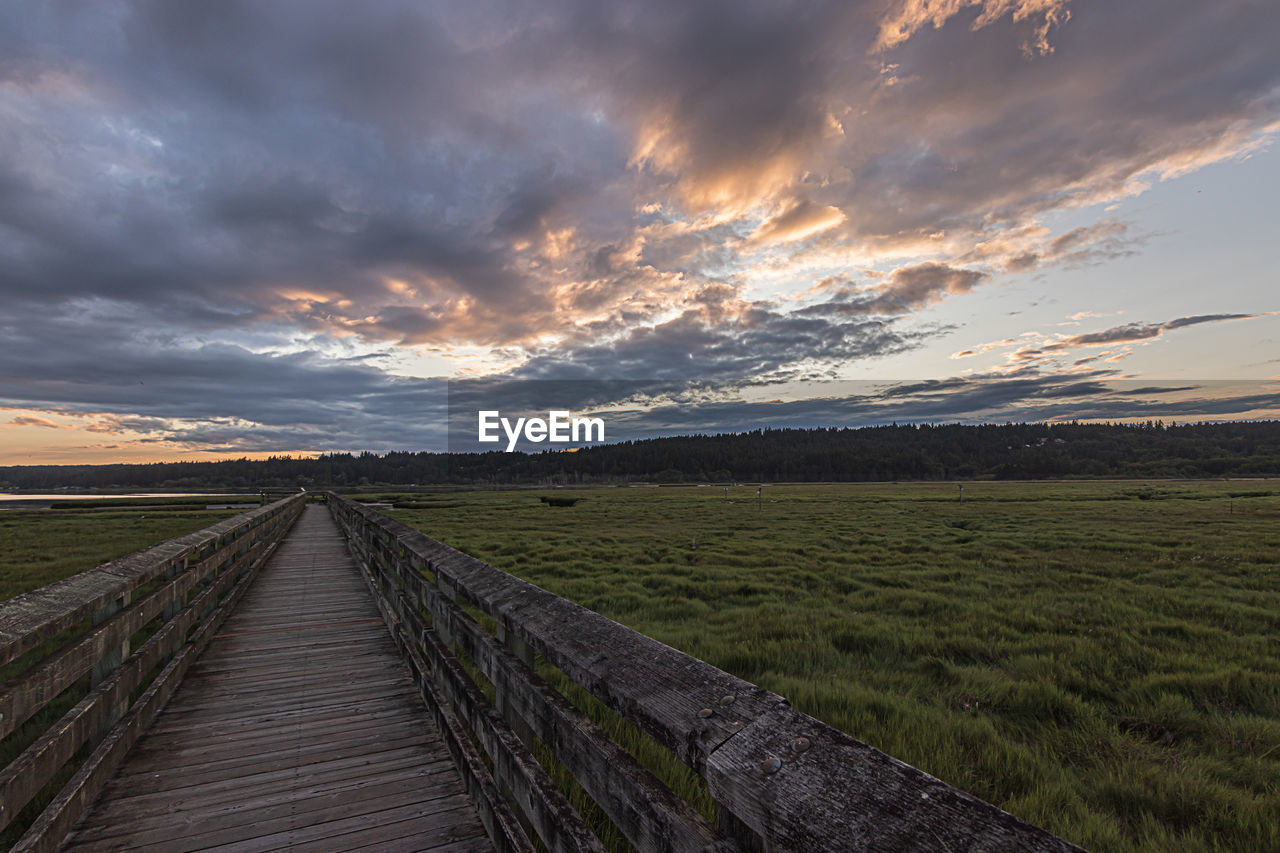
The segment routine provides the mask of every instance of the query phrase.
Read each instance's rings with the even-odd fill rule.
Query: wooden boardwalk
[[[424,850],[457,853],[492,849],[453,764],[327,508],[310,505],[202,656],[190,669],[177,693],[64,844],[61,850],[264,851]]]

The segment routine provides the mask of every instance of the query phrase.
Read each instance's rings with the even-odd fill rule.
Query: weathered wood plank
[[[403,825],[409,821],[421,823],[423,818],[430,818],[430,838],[451,841],[474,837],[474,817],[466,813],[466,803],[464,799],[445,802],[434,801],[357,816],[289,831],[278,836],[254,840],[235,849],[244,853],[254,853],[276,849],[282,846],[293,852],[310,851],[328,853],[371,840],[375,841],[389,837],[404,837],[413,827]],[[211,853],[218,853],[219,848],[213,847]]]
[[[1005,851],[1080,851],[1076,847],[806,715],[788,707],[778,707],[720,747],[709,759],[707,777],[714,798],[764,838],[766,849],[806,851],[836,849],[854,851],[919,849]]]
[[[492,846],[487,837],[482,836],[424,846],[412,839],[399,839],[382,841],[374,845],[344,848],[343,853],[479,853],[479,851],[492,851]]]
[[[171,790],[176,786],[201,785],[240,778],[252,774],[261,774],[303,768],[341,759],[356,758],[380,749],[425,748],[424,732],[419,731],[387,739],[376,738],[332,743],[322,748],[318,747],[304,748],[292,753],[278,752],[257,761],[241,758],[188,766],[179,761],[152,768],[150,772],[129,772],[121,775],[120,779],[131,778],[134,782],[133,792],[142,793]]]
[[[347,788],[307,797],[295,797],[269,804],[253,803],[244,809],[192,812],[147,821],[145,829],[105,836],[101,831],[79,833],[76,838],[76,848],[85,851],[117,849],[122,842],[132,848],[161,845],[170,853],[186,853],[214,846],[252,840],[292,829],[298,825],[370,814],[393,808],[431,802],[440,811],[453,810],[464,797],[454,780],[437,781],[435,785],[424,785],[418,777],[391,780],[373,779],[357,790]],[[124,820],[137,819],[128,809],[122,809],[119,816]]]
[[[397,661],[389,661],[383,656],[354,653],[367,637],[351,634],[341,642],[279,648],[266,652],[255,652],[243,669],[218,668],[203,669],[192,681],[215,680],[229,688],[252,689],[256,683],[275,679],[281,686],[290,687],[301,678],[298,667],[303,665],[312,666],[327,679],[338,683],[349,677],[370,679],[381,676],[395,677]],[[350,661],[343,659],[343,648],[353,651]],[[231,651],[232,655],[238,656],[240,651]]]
[[[201,815],[238,812],[261,806],[326,795],[338,791],[347,791],[354,797],[368,785],[381,781],[399,779],[414,779],[420,785],[455,784],[456,774],[447,753],[425,764],[415,750],[385,764],[373,762],[319,773],[286,776],[273,783],[224,786],[220,789],[212,785],[191,787],[149,794],[132,796],[114,780],[105,787],[101,798],[116,801],[121,812],[130,814],[130,822],[97,822],[76,831],[76,838],[126,836],[141,825],[150,826],[198,819]]]
[[[324,698],[326,704],[331,701],[338,703],[357,702],[363,699],[366,704],[391,698],[402,694],[402,688],[394,683],[375,688],[360,687],[337,689],[328,692]],[[297,707],[299,697],[275,695],[268,691],[254,701],[241,703],[240,711],[254,715],[281,712]],[[208,704],[194,705],[193,710],[201,711],[208,710],[216,711],[222,706],[217,698],[207,697],[199,700]]]
[[[230,742],[223,741],[207,742],[200,746],[184,745],[178,750],[166,745],[140,744],[130,761],[131,772],[144,773],[160,770],[198,767],[204,771],[216,771],[239,766],[259,767],[281,761],[297,763],[297,759],[313,755],[323,756],[339,742],[345,747],[363,747],[402,740],[409,743],[422,742],[424,738],[420,721],[401,719],[383,720],[366,724],[355,721],[343,729],[318,733],[296,731],[288,737],[270,737]]]
[[[439,841],[426,848],[420,839],[417,847],[413,846],[405,835],[407,831],[404,824],[388,824],[339,836],[308,842],[293,843],[290,848],[291,853],[331,853],[348,850],[357,845],[363,847],[365,839],[375,839],[382,849],[389,849],[392,841],[398,842],[398,849],[423,850],[439,850],[464,842],[473,850],[477,839],[476,830],[469,825],[458,821],[456,813],[438,814],[433,841]],[[480,849],[493,850],[491,845]]]
[[[385,656],[353,655],[352,666],[317,663],[317,661],[342,655],[344,646],[348,649],[364,642],[364,638],[353,638],[345,644],[334,647],[310,647],[304,655],[285,650],[279,652],[285,664],[275,667],[264,660],[244,671],[227,670],[203,671],[192,679],[192,683],[215,681],[229,690],[254,691],[254,677],[264,680],[277,679],[281,687],[288,689],[305,686],[299,677],[299,668],[314,666],[316,673],[336,686],[343,686],[349,681],[368,681],[380,678],[395,678],[398,672],[387,669],[388,663]],[[366,666],[363,671],[359,668],[362,663]]]
[[[424,765],[421,744],[413,744],[406,747],[387,748],[383,745],[354,757],[324,760],[308,765],[306,775],[299,774],[297,768],[244,774],[230,779],[209,781],[188,779],[166,780],[175,784],[158,785],[149,790],[140,789],[137,778],[118,776],[109,782],[102,795],[102,803],[121,803],[132,809],[138,802],[158,804],[155,814],[164,814],[196,804],[238,800],[268,792],[310,785],[322,785],[330,780],[377,775],[383,767],[397,769],[407,766],[437,766],[434,758]],[[91,816],[92,825],[98,824]]]
[[[358,570],[340,539],[315,536],[315,531],[336,530],[323,508],[311,507],[275,556],[286,556],[292,568],[276,573],[274,556],[240,606],[211,639],[207,654],[190,668],[181,688],[139,744],[64,849],[272,849],[313,845],[329,851],[369,845],[376,839],[426,850],[435,832],[458,841],[473,841],[484,833],[444,743],[433,734],[427,710],[414,694],[413,680],[388,638]]]
[[[302,730],[310,738],[339,733],[356,725],[368,724],[372,726],[389,721],[405,721],[417,725],[421,715],[407,704],[403,706],[379,707],[371,712],[359,714],[359,722],[354,722],[349,710],[330,711],[309,716],[303,723],[297,720],[263,721],[240,725],[229,725],[225,720],[216,720],[206,725],[166,726],[153,725],[148,731],[147,746],[152,749],[171,749],[198,740],[230,746],[260,740],[265,741],[296,735]]]
[[[106,573],[90,572],[60,581],[42,588],[21,594],[0,604],[0,666],[33,649],[59,632],[65,630],[90,617],[98,609],[113,602],[133,588],[133,584]]]
[[[376,547],[356,550],[361,553],[370,587],[403,652],[416,661],[420,652],[425,652],[431,662],[429,677],[423,663],[415,662],[415,668],[424,684],[430,676],[435,690],[442,694],[449,709],[467,723],[471,733],[484,748],[493,767],[495,780],[506,799],[519,805],[524,821],[552,851],[599,850],[599,843],[536,761],[524,743],[510,730],[502,716],[494,711],[478,688],[453,657],[445,634],[427,629],[415,607],[400,596],[397,587],[400,573],[387,555]]]
[[[297,707],[258,713],[241,713],[232,718],[214,714],[210,711],[197,712],[169,707],[153,727],[152,732],[198,735],[203,732],[234,731],[240,728],[252,728],[260,724],[271,725],[292,722],[298,725],[304,725],[315,719],[330,715],[360,713],[379,707],[379,703],[367,697],[357,696],[343,701],[329,702],[322,706]]]

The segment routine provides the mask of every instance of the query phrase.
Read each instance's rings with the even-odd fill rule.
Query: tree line
[[[1024,423],[996,425],[892,425],[856,428],[766,429],[739,433],[658,438],[587,447],[574,452],[506,453],[331,453],[312,458],[281,456],[260,460],[236,459],[208,462],[0,467],[0,489],[222,488],[453,485],[482,486],[600,484],[635,482],[814,482],[989,479],[1270,477],[1280,475],[1280,421],[1180,424],[1153,421],[1137,424]]]

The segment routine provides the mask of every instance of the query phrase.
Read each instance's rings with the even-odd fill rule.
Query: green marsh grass
[[[56,509],[0,511],[0,600],[5,600],[173,537],[199,529],[243,510],[171,510],[161,505],[140,510]]]
[[[1280,489],[1269,482],[1157,482],[965,483],[962,502],[955,484],[765,486],[761,506],[752,487],[574,489],[577,506],[556,508],[538,500],[554,491],[478,492],[421,497],[393,514],[449,544],[788,698],[798,708],[943,779],[1088,848],[1100,851],[1278,850],[1280,845]],[[644,753],[643,759],[705,811],[711,805],[672,760]],[[608,717],[560,679],[559,687],[590,714]],[[654,750],[628,734],[636,751]]]

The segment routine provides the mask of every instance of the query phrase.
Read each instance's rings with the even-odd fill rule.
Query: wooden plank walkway
[[[185,851],[354,850],[424,850],[459,853],[492,849],[453,764],[326,506],[310,505],[200,660],[193,665],[177,693],[61,849],[68,851],[129,850]]]

